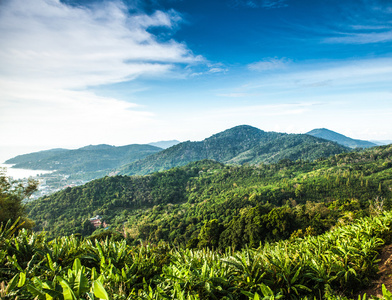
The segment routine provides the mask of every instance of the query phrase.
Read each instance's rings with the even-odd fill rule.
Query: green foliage
[[[186,166],[141,177],[107,177],[76,188],[72,188],[28,204],[30,215],[36,217],[38,229],[50,229],[49,233],[33,233],[24,229],[18,231],[18,221],[0,227],[0,296],[6,299],[164,299],[347,299],[366,286],[377,276],[378,253],[382,246],[392,242],[391,192],[392,180],[392,145],[358,152],[342,154],[311,162],[282,160],[275,164],[252,166],[227,166],[211,161],[199,161]],[[100,213],[111,228],[107,230],[99,229],[96,236],[86,239],[80,235],[60,236],[61,232],[91,234],[88,218]],[[384,298],[390,297],[390,293],[384,288]]]
[[[33,226],[33,222],[26,217],[25,207],[22,201],[30,197],[33,192],[36,191],[38,183],[34,180],[30,180],[24,185],[12,180],[4,175],[3,170],[0,170],[0,226],[2,226],[9,221],[12,223],[19,219],[23,223],[23,227],[27,228],[31,228]]]
[[[389,240],[392,233],[392,212],[383,212],[377,216],[362,218],[349,225],[338,227],[322,235],[268,243],[256,249],[247,248],[237,251],[228,248],[223,253],[206,248],[196,250],[170,247],[166,244],[130,246],[126,241],[115,241],[108,239],[101,241],[84,240],[74,236],[62,237],[49,241],[41,234],[33,233],[23,230],[14,234],[7,229],[2,229],[1,235],[5,237],[0,246],[0,296],[4,299],[109,299],[348,299],[361,288],[365,287],[377,274],[378,251]],[[390,299],[391,293],[383,286],[384,299]]]
[[[176,168],[171,170],[142,177],[129,177],[125,176],[105,177],[74,188],[69,188],[38,200],[28,203],[29,216],[36,221],[36,231],[46,230],[52,236],[65,234],[79,233],[85,235],[91,235],[93,227],[89,226],[88,219],[98,214],[104,216],[107,223],[114,223],[121,224],[126,221],[129,214],[133,214],[141,209],[151,208],[157,205],[169,205],[186,201],[186,189],[189,179],[196,176],[202,171],[211,168],[222,168],[221,164],[210,161],[202,161],[190,164],[187,168]]]
[[[30,203],[28,207],[30,217],[36,221],[37,225],[36,229],[48,231],[50,236],[77,233],[87,236],[91,234],[93,229],[87,220],[97,214],[103,215],[105,222],[110,225],[110,232],[117,232],[135,243],[140,241],[157,242],[162,240],[191,248],[208,246],[224,250],[227,246],[239,249],[245,246],[257,247],[263,242],[320,234],[334,226],[352,223],[355,219],[368,215],[376,215],[384,209],[390,209],[392,201],[392,170],[389,164],[392,159],[392,146],[384,146],[364,151],[342,154],[311,162],[282,160],[275,164],[263,164],[256,166],[225,166],[219,163],[207,160],[192,163],[186,166],[144,176],[124,176],[108,177],[93,181],[83,186],[66,190]],[[199,236],[204,225],[215,218],[218,229],[212,243],[206,238]]]
[[[125,226],[129,236],[136,240],[140,238],[152,242],[164,240],[194,248],[200,243],[200,233],[204,224],[216,218],[220,226],[219,248],[233,247],[237,249],[248,245],[255,247],[267,240],[271,241],[285,239],[291,236],[303,236],[319,234],[336,225],[347,224],[360,217],[375,213],[375,203],[379,210],[391,208],[392,170],[385,167],[385,162],[391,159],[391,147],[381,147],[362,152],[345,154],[313,162],[296,161],[298,162],[282,161],[277,164],[239,167],[235,166],[209,170],[189,179],[186,190],[187,202],[170,205],[161,205],[141,211],[130,216]],[[369,207],[369,199],[383,199],[382,203],[378,200]],[[379,158],[371,158],[375,153],[379,153]],[[384,188],[379,191],[380,179]],[[367,180],[367,185],[361,183]]]
[[[219,224],[218,220],[214,219],[205,223],[203,227],[201,229],[198,238],[199,242],[198,245],[199,248],[207,248],[205,247],[213,248],[217,248],[219,242],[219,238],[221,233],[223,230],[222,225]]]

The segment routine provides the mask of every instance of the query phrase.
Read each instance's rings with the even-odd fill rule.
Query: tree
[[[296,187],[295,192],[296,197],[301,198],[304,192],[304,186],[302,184],[298,184]]]
[[[199,245],[198,243],[199,248],[209,247],[210,248],[217,248],[219,242],[219,238],[221,233],[223,230],[223,228],[221,224],[220,225],[217,219],[213,219],[205,223],[203,227],[202,227],[198,237],[199,241]]]
[[[5,174],[4,169],[0,169],[0,223],[5,223],[10,220],[14,222],[19,218],[24,223],[21,227],[27,228],[31,228],[34,226],[34,222],[27,218],[23,201],[24,199],[28,198],[37,190],[38,182],[30,178],[26,184],[19,183],[9,178]]]

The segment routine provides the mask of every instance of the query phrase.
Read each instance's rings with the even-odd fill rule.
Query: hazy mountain
[[[20,155],[6,161],[7,164],[15,164],[14,168],[19,168],[45,170],[56,170],[63,173],[68,174],[79,172],[94,172],[100,170],[110,170],[142,158],[157,152],[162,151],[162,149],[151,145],[139,145],[137,144],[117,147],[103,144],[101,145],[90,145],[75,150],[61,149],[55,149]]]
[[[321,129],[315,129],[306,133],[306,134],[332,141],[336,142],[344,146],[351,148],[368,148],[373,147],[378,145],[376,144],[368,141],[353,139],[333,131],[323,128],[319,128]]]
[[[189,141],[177,144],[164,150],[152,145],[130,145],[118,147],[104,144],[96,145],[90,145],[74,150],[56,149],[21,155],[6,161],[6,163],[13,164],[18,168],[48,170],[54,170],[66,174],[86,173],[90,172],[89,176],[83,175],[86,180],[104,176],[113,170],[118,170],[120,174],[131,175],[141,175],[185,165],[191,162],[207,159],[211,159],[222,163],[235,164],[242,164],[247,163],[252,164],[277,162],[283,159],[289,159],[293,161],[300,159],[307,160],[312,160],[348,151],[348,149],[333,142],[306,134],[291,134],[272,132],[266,132],[257,128],[245,125],[241,125],[216,134],[202,141],[194,142]],[[161,141],[153,144],[164,147],[179,141]]]
[[[242,125],[224,131],[198,142],[184,142],[125,166],[119,169],[121,174],[130,175],[141,175],[185,165],[190,162],[206,159],[211,159],[219,162],[239,164],[248,163],[254,164],[262,162],[276,162],[282,159],[286,159],[295,160],[300,159],[311,160],[347,151],[348,149],[335,143],[302,134],[297,135],[273,132],[266,132],[250,126]]]
[[[378,140],[376,141],[374,140],[369,141],[378,145],[387,145],[392,144],[392,140]]]
[[[180,143],[180,141],[176,140],[170,140],[168,141],[162,141],[150,143],[148,144],[150,145],[162,148],[162,149],[166,149],[175,145],[176,145]]]
[[[53,156],[69,151],[68,149],[58,148],[54,149],[46,150],[20,155],[19,155],[4,162],[6,164],[26,164],[33,161],[38,161]]]
[[[77,149],[80,150],[104,150],[117,148],[115,146],[104,144],[100,144],[98,145],[90,145]]]

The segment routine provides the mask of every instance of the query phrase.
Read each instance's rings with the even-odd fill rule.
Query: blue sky
[[[324,127],[355,138],[373,140],[392,140],[392,5],[391,1],[347,0],[310,1],[298,0],[128,0],[124,1],[78,0],[0,0],[0,147],[19,147],[25,151],[59,147],[74,148],[86,145],[103,143],[121,145],[171,139],[186,140],[199,140],[236,125],[247,124],[269,131],[304,133],[313,129]]]

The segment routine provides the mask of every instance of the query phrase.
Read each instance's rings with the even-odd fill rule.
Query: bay
[[[6,170],[5,175],[13,178],[14,179],[20,179],[32,177],[43,174],[48,174],[53,172],[54,171],[42,170],[36,170],[24,169],[12,168],[13,165],[7,164],[0,164],[0,168],[6,168]]]

